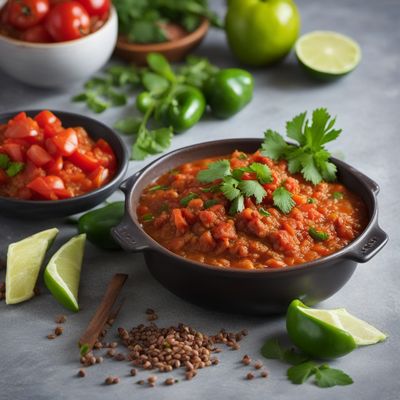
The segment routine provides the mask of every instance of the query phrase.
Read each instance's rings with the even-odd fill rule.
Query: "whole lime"
[[[225,20],[225,27],[228,43],[232,51],[239,61],[250,66],[262,66],[274,63],[285,57],[289,52],[293,46],[299,34],[300,28],[300,16],[297,8],[295,4],[292,0],[230,0],[228,3],[228,9]]]

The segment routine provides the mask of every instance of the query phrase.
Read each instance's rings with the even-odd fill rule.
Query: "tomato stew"
[[[235,151],[232,155],[202,160],[184,164],[157,179],[143,191],[137,210],[138,218],[144,229],[153,239],[171,251],[181,256],[213,266],[239,268],[245,270],[288,267],[311,261],[338,251],[359,236],[367,224],[367,214],[366,207],[362,200],[341,184],[324,182],[314,185],[304,180],[300,174],[289,174],[286,161],[273,161],[258,152],[251,154]],[[222,193],[212,189],[218,181],[208,184],[201,183],[196,177],[199,171],[207,168],[209,164],[219,159],[228,159],[232,169],[246,167],[255,162],[267,165],[272,172],[272,182],[263,185],[266,194],[259,205],[253,197],[245,197],[243,210],[233,215],[229,215],[230,203]],[[280,185],[290,192],[295,204],[289,213],[285,214],[274,206],[272,194]]]
[[[94,190],[108,183],[116,173],[117,161],[114,152],[108,143],[103,139],[93,141],[83,127],[64,128],[60,120],[50,111],[44,110],[33,118],[28,117],[24,112],[17,115],[6,124],[0,126],[0,196],[29,200],[58,200],[78,196]]]

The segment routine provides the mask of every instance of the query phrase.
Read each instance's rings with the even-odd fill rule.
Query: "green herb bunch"
[[[207,18],[213,26],[222,28],[223,24],[220,18],[208,8],[208,4],[207,0],[114,0],[113,3],[117,9],[119,24],[119,32],[126,37],[128,41],[138,43],[155,43],[164,42],[169,40],[168,34],[165,28],[166,24],[171,23],[178,24],[188,32],[192,32],[200,25],[202,18]]]

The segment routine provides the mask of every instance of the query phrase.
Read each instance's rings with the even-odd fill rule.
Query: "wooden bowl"
[[[207,32],[209,27],[209,23],[207,19],[204,19],[196,30],[177,40],[167,42],[150,44],[142,44],[130,43],[119,37],[117,42],[115,51],[116,55],[126,60],[139,65],[146,65],[146,57],[148,53],[155,52],[163,54],[170,62],[180,61],[184,59],[186,55],[200,44]]]

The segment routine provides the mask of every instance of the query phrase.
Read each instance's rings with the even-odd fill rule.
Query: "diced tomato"
[[[107,179],[109,174],[109,170],[108,169],[103,167],[104,166],[100,166],[94,170],[89,176],[89,178],[92,182],[94,188],[98,188],[102,186],[105,182]]]
[[[22,112],[18,113],[10,122],[9,120],[9,124],[17,121],[23,121],[27,119],[27,116],[25,112]]]
[[[49,154],[44,148],[38,145],[34,144],[28,149],[27,154],[29,158],[34,164],[38,166],[42,166],[52,161],[52,157]]]
[[[44,177],[37,177],[29,183],[28,182],[27,188],[31,189],[33,191],[38,194],[43,198],[49,200],[57,200],[57,196],[51,188],[46,181]]]
[[[99,165],[99,161],[95,158],[87,154],[82,153],[78,150],[77,150],[70,156],[69,156],[68,160],[72,162],[75,165],[85,171],[89,171],[90,172],[96,169]]]
[[[47,170],[49,174],[56,174],[62,170],[63,168],[63,160],[62,156],[57,156],[57,157],[53,159],[49,162],[47,166]]]
[[[0,184],[3,183],[5,183],[7,181],[8,177],[6,173],[3,169],[0,169]]]
[[[105,140],[101,138],[96,142],[96,146],[100,148],[103,152],[105,152],[114,156],[114,153],[111,147]]]
[[[39,135],[39,127],[36,121],[30,118],[22,119],[13,120],[13,122],[8,124],[8,126],[5,132],[5,137],[12,138],[20,139],[27,138],[33,138]]]
[[[59,151],[58,147],[55,144],[52,139],[49,138],[45,140],[45,146],[48,153],[54,157],[55,156],[59,155]]]
[[[47,110],[43,110],[38,114],[34,117],[34,119],[42,129],[46,127],[46,125],[54,125],[61,126],[61,122],[52,112]]]
[[[24,162],[25,158],[22,146],[18,144],[14,143],[7,143],[3,145],[3,148],[8,155],[12,160],[13,161],[20,162]]]
[[[69,156],[77,150],[78,146],[78,138],[76,133],[73,128],[67,128],[59,133],[51,139],[58,149],[63,156]]]

